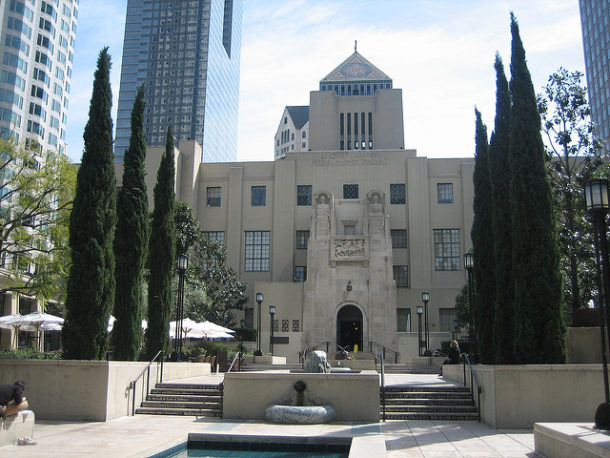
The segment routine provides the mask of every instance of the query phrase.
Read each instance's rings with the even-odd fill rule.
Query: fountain
[[[329,405],[306,405],[304,393],[306,386],[305,382],[299,380],[293,385],[296,395],[296,403],[288,405],[270,405],[265,411],[265,416],[266,420],[272,423],[289,424],[313,424],[326,423],[332,421],[336,415],[335,409]]]

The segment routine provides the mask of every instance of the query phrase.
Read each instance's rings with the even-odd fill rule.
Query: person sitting
[[[25,381],[17,381],[11,385],[0,385],[0,418],[5,418],[3,417],[14,415],[28,407],[27,399],[22,395],[25,387]]]
[[[448,357],[442,364],[459,364],[460,356],[460,350],[458,342],[456,340],[452,340],[450,344],[449,352]],[[441,368],[439,376],[442,376],[442,365]]]

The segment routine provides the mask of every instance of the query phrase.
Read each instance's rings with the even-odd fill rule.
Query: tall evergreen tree
[[[491,136],[489,152],[489,161],[492,203],[492,230],[494,241],[495,275],[496,294],[495,298],[493,336],[494,358],[496,364],[509,364],[514,363],[514,289],[512,271],[512,242],[511,229],[512,225],[510,199],[509,193],[510,181],[509,146],[511,101],[508,82],[506,78],[502,61],[497,53],[494,66],[496,71],[496,110],[494,130]]]
[[[107,322],[113,304],[115,289],[113,244],[116,220],[116,189],[112,145],[111,94],[109,73],[111,64],[108,49],[104,48],[99,55],[94,81],[88,121],[84,133],[84,151],[77,178],[77,188],[70,220],[70,243],[72,263],[67,289],[66,309],[67,313],[62,334],[65,359],[103,359],[107,348]]]
[[[154,191],[154,208],[152,219],[148,265],[150,272],[148,287],[148,328],[146,334],[146,349],[148,358],[152,358],[160,350],[168,350],[169,321],[172,298],[171,282],[174,270],[176,239],[175,221],[174,217],[175,207],[174,185],[175,181],[174,144],[171,126],[167,129],[166,146],[157,175],[157,181]]]
[[[540,117],[537,107],[536,98],[516,20],[511,13],[512,51],[510,88],[512,97],[511,122],[509,153],[511,169],[510,194],[512,217],[512,239],[515,316],[515,333],[514,340],[516,363],[560,363],[565,361],[565,325],[561,311],[562,294],[559,267],[559,255],[556,237],[552,200],[552,193],[545,166],[545,154],[540,131]]]
[[[495,299],[495,267],[493,234],[491,230],[492,224],[492,205],[488,155],[489,151],[487,129],[481,118],[480,112],[475,108],[476,125],[475,130],[475,165],[473,177],[474,191],[474,218],[471,233],[473,248],[474,270],[473,268],[475,319],[475,330],[477,337],[478,350],[481,362],[485,364],[493,363],[494,359],[493,340],[492,342]]]
[[[112,334],[112,345],[115,360],[138,360],[142,336],[141,324],[142,314],[142,291],[143,273],[148,252],[149,230],[149,218],[147,192],[145,180],[145,165],[146,147],[143,133],[144,97],[144,85],[138,89],[131,117],[131,135],[129,147],[124,156],[124,170],[121,188],[117,200],[117,228],[114,247],[116,259],[116,291],[114,309],[115,322]]]

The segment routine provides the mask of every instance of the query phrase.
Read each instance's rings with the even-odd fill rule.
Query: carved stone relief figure
[[[330,225],[331,217],[331,206],[330,204],[331,198],[330,194],[324,191],[319,191],[315,197],[314,220],[316,236],[329,236],[331,227]]]

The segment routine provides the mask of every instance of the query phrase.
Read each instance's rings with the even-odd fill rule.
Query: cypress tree
[[[496,294],[495,298],[493,334],[493,343],[496,364],[509,364],[514,363],[514,289],[512,271],[512,246],[511,227],[512,223],[509,190],[510,185],[509,152],[510,120],[511,103],[508,83],[500,56],[496,54],[495,64],[496,76],[496,110],[494,130],[491,136],[489,152],[489,163],[492,201],[492,230],[494,241],[495,275]]]
[[[142,335],[141,325],[142,313],[142,292],[143,272],[148,251],[149,231],[149,216],[144,164],[145,163],[146,149],[143,132],[144,99],[144,86],[140,86],[137,93],[131,117],[131,130],[130,145],[124,156],[124,170],[122,184],[117,200],[117,228],[114,247],[116,259],[116,290],[114,312],[116,319],[112,334],[112,344],[115,360],[138,360]]]
[[[84,151],[77,178],[77,187],[70,220],[70,242],[72,265],[67,285],[66,318],[62,333],[65,359],[103,359],[107,348],[107,322],[113,304],[115,289],[113,244],[116,219],[116,190],[112,146],[111,96],[109,72],[111,63],[108,48],[104,48],[99,55],[95,74],[88,122],[84,131]]]
[[[176,238],[174,212],[175,204],[174,187],[175,177],[174,154],[174,144],[171,126],[167,129],[166,146],[157,175],[157,181],[154,191],[154,209],[152,218],[148,266],[149,264],[150,274],[148,286],[148,328],[146,334],[146,347],[148,359],[152,358],[160,350],[167,351],[169,338],[169,322],[172,299],[171,282],[174,270]]]
[[[494,363],[494,352],[492,339],[495,301],[495,267],[493,234],[490,229],[492,225],[492,209],[490,176],[489,172],[487,128],[482,121],[480,112],[475,108],[475,143],[476,147],[473,179],[474,189],[474,217],[471,235],[473,250],[474,267],[473,271],[474,295],[475,331],[477,335],[477,344],[481,362],[485,364]]]
[[[510,87],[512,99],[509,151],[511,170],[510,193],[512,217],[512,238],[515,320],[514,348],[517,363],[561,363],[565,361],[565,326],[561,312],[561,283],[559,269],[559,253],[556,239],[551,190],[545,166],[545,155],[540,130],[540,116],[537,108],[536,97],[526,62],[525,53],[519,34],[518,24],[511,13],[512,50]]]

